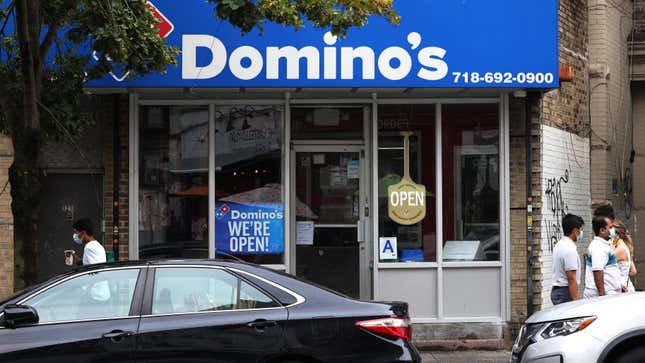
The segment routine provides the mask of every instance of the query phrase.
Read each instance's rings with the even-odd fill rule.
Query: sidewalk
[[[465,351],[421,351],[422,362],[426,363],[430,362],[431,363],[447,362],[454,363],[508,363],[510,356],[510,351],[483,351],[467,350]]]

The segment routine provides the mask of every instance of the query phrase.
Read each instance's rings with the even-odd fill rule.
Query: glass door
[[[292,154],[295,180],[292,185],[292,206],[295,230],[293,237],[295,248],[295,275],[355,298],[361,298],[361,274],[368,269],[361,268],[365,253],[364,236],[365,195],[363,185],[363,173],[362,146],[356,145],[341,146],[337,145],[297,145]]]

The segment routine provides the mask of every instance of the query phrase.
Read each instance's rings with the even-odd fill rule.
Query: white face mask
[[[584,230],[580,230],[580,234],[577,237],[577,241],[583,241],[584,237]]]
[[[82,239],[80,239],[79,235],[76,233],[74,233],[73,236],[73,240],[76,244],[81,245],[83,243]]]
[[[611,227],[609,231],[609,237],[611,238],[615,238],[617,235],[616,229],[613,227]]]

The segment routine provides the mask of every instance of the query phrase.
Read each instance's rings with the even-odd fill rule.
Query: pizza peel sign
[[[399,183],[388,186],[388,214],[389,218],[401,225],[410,225],[418,223],[426,217],[426,190],[424,185],[414,183],[410,177],[409,172],[410,167],[409,156],[410,152],[409,139],[413,133],[408,131],[400,133],[404,138],[404,175]]]

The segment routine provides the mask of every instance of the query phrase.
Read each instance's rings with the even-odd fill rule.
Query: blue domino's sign
[[[245,204],[229,202],[217,202],[215,216],[216,242],[216,251],[232,254],[280,254],[284,252],[284,212],[282,204],[274,203],[265,203]]]
[[[215,18],[213,5],[201,0],[151,0],[150,2],[167,21],[166,41],[182,50],[176,66],[169,66],[166,74],[151,74],[145,77],[131,78],[124,72],[89,82],[88,87],[404,87],[427,88],[553,88],[558,86],[558,0],[522,1],[496,0],[395,0],[394,7],[401,16],[401,24],[395,27],[379,17],[370,18],[367,25],[359,29],[350,29],[346,38],[338,39],[324,29],[315,29],[308,23],[305,29],[297,31],[266,22],[264,34],[260,34],[257,30],[245,35],[228,23]]]

